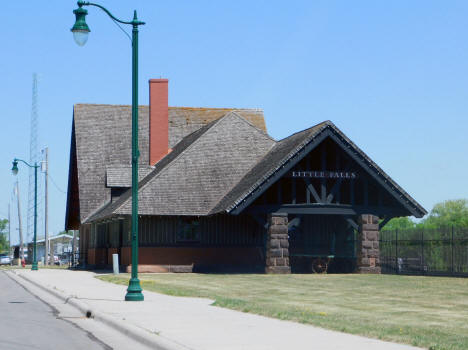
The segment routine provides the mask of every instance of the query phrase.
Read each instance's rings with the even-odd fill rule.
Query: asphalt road
[[[5,273],[0,271],[0,349],[11,350],[38,349],[44,350],[57,349],[65,349],[69,350],[80,349],[93,350],[98,349],[111,349],[87,332],[68,321],[57,316],[57,311],[30,293],[20,285],[8,277]]]

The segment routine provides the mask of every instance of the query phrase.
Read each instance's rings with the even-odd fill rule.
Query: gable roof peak
[[[221,118],[219,120],[226,118],[234,117],[237,118],[248,125],[253,128],[260,133],[276,143],[277,141],[272,137],[263,129],[259,128],[258,126],[254,124],[236,111],[230,111],[225,115]]]
[[[309,152],[323,142],[325,138],[331,138],[357,162],[368,173],[381,185],[391,193],[408,211],[409,215],[421,217],[428,212],[397,184],[335,125],[331,121],[327,120],[312,127],[296,133],[278,142],[241,180],[216,206],[211,213],[225,212],[238,214],[245,208],[267,188],[266,183],[273,183],[297,162],[299,152],[308,148]]]

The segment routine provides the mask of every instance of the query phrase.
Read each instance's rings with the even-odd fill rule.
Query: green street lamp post
[[[36,253],[37,231],[37,170],[39,166],[37,163],[31,165],[25,161],[20,159],[15,158],[12,163],[13,163],[12,170],[13,175],[17,175],[18,171],[18,161],[22,162],[29,167],[34,168],[35,191],[34,194],[34,226],[33,247],[33,259],[31,271],[39,270],[38,269],[37,257]]]
[[[125,298],[126,301],[143,301],[144,298],[138,277],[138,160],[139,156],[138,143],[138,26],[146,24],[138,20],[136,10],[134,12],[134,16],[132,21],[122,21],[113,16],[107,9],[100,5],[93,3],[79,0],[77,3],[78,8],[73,11],[76,17],[75,23],[71,30],[78,45],[82,46],[86,43],[90,29],[86,23],[85,18],[88,12],[82,6],[94,6],[103,10],[110,18],[116,22],[132,26],[132,113],[132,266],[131,277]]]

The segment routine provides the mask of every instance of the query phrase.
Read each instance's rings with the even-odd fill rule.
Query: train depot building
[[[323,122],[278,141],[268,135],[262,111],[257,109],[239,109],[168,107],[168,81],[164,79],[151,79],[150,84],[150,106],[139,106],[139,272],[251,271],[277,273],[324,271],[379,273],[379,229],[393,217],[406,216],[423,217],[427,212],[330,121]],[[74,105],[65,229],[80,230],[80,263],[89,268],[105,267],[112,263],[112,254],[119,253],[120,266],[129,269],[131,261],[131,106],[79,104]]]

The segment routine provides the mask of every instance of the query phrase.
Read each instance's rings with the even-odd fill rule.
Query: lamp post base
[[[33,271],[37,271],[38,269],[38,264],[37,262],[33,262],[32,265],[32,266],[31,270]]]
[[[142,293],[142,289],[140,285],[140,282],[138,278],[131,278],[129,282],[129,286],[127,289],[127,293],[125,296],[125,301],[143,301],[144,297]]]

